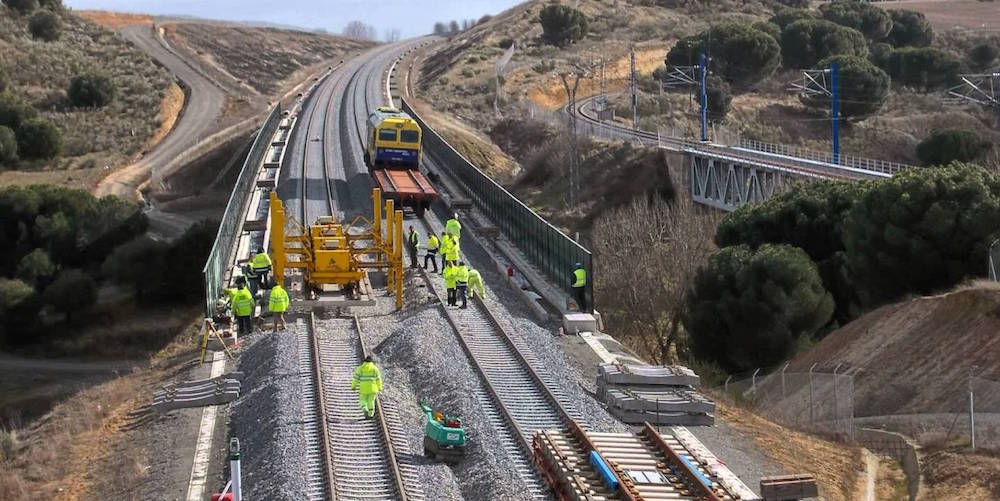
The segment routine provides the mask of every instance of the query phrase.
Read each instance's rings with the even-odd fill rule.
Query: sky
[[[259,21],[312,29],[322,28],[332,33],[340,33],[349,21],[358,20],[376,27],[381,38],[388,29],[399,29],[404,38],[431,33],[434,22],[467,19],[477,19],[486,14],[495,14],[524,1],[520,0],[322,0],[97,0],[64,0],[64,4],[76,9],[95,9],[163,15],[185,15],[213,19],[236,21]]]

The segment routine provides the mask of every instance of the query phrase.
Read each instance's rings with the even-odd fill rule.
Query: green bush
[[[882,68],[887,66],[890,57],[895,50],[892,45],[882,42],[873,44],[870,48],[869,60],[876,66]]]
[[[778,0],[778,3],[793,8],[808,8],[811,0]]]
[[[812,19],[796,21],[786,26],[780,37],[783,64],[789,68],[811,68],[821,60],[834,55],[849,55],[863,57],[867,57],[868,51],[866,42],[863,35],[856,30],[839,25],[829,21]]]
[[[16,136],[13,130],[6,126],[0,126],[0,165],[12,163],[18,159],[17,144]]]
[[[143,236],[118,247],[109,255],[102,265],[102,273],[109,278],[119,284],[132,287],[138,300],[158,299],[173,286],[168,278],[175,273],[184,273],[188,270],[167,268],[166,256],[169,246],[148,237]]]
[[[908,47],[892,51],[885,60],[883,68],[895,83],[912,87],[926,91],[943,88],[955,84],[959,79],[959,75],[962,71],[962,64],[960,60],[949,53],[933,48],[923,48]]]
[[[91,277],[79,270],[72,269],[61,272],[55,280],[45,290],[43,295],[46,303],[58,311],[66,314],[67,322],[72,323],[74,315],[87,312],[97,301],[97,285]]]
[[[568,6],[555,4],[550,4],[543,8],[539,15],[539,21],[543,30],[542,39],[548,43],[562,47],[570,43],[583,39],[587,32],[588,21],[586,16],[578,10]]]
[[[707,113],[710,119],[717,120],[723,120],[730,110],[732,99],[729,86],[726,82],[714,75],[709,75],[706,80]]]
[[[691,65],[698,64],[700,53],[705,52],[710,58],[709,68],[733,86],[742,88],[750,86],[771,75],[780,64],[781,60],[780,49],[776,40],[765,32],[755,29],[748,24],[732,22],[723,22],[713,26],[707,31],[681,40],[671,48],[665,61],[667,65]]]
[[[63,8],[62,0],[38,0],[40,7],[55,11]]]
[[[839,63],[839,77],[841,82],[849,82],[849,85],[842,85],[840,89],[840,111],[841,117],[847,120],[859,120],[877,112],[885,102],[888,97],[890,80],[888,75],[881,69],[873,65],[867,60],[857,56],[837,55],[823,60],[817,65],[816,69],[828,69],[833,62]],[[803,102],[808,106],[824,110],[829,108],[829,98],[825,97],[803,97]]]
[[[869,40],[880,41],[886,38],[893,25],[892,19],[886,11],[867,2],[848,0],[842,0],[821,5],[819,9],[822,17],[832,22],[858,30]]]
[[[897,299],[906,294],[928,294],[951,287],[969,276],[984,275],[988,247],[997,230],[996,222],[1000,216],[1000,201],[997,196],[998,180],[979,166],[964,164],[953,165],[935,169],[911,169],[873,185],[849,212],[843,228],[847,262],[863,305],[869,307]]]
[[[776,40],[780,41],[781,31],[781,27],[776,24],[772,22],[759,21],[752,24],[753,28],[768,34],[772,36]]]
[[[896,47],[910,46],[917,47],[923,47],[930,46],[934,37],[933,29],[923,13],[904,9],[893,9],[888,11],[892,21],[892,27],[886,39],[889,43]]]
[[[32,15],[29,21],[29,31],[34,39],[50,42],[60,39],[62,28],[62,20],[55,14],[46,10],[42,10]]]
[[[735,372],[776,365],[790,356],[799,338],[812,335],[830,319],[834,307],[832,297],[823,287],[816,266],[800,248],[784,245],[765,244],[755,251],[747,246],[726,247],[711,257],[708,264],[698,271],[687,303],[688,319],[685,326],[689,332],[694,352],[699,358],[715,362],[728,371]]]
[[[776,25],[782,30],[788,25],[801,20],[814,20],[818,18],[816,11],[811,10],[804,8],[780,8],[775,15],[770,18],[769,22]]]
[[[7,345],[26,344],[32,337],[30,333],[37,319],[37,314],[40,308],[40,301],[33,287],[19,280],[10,280],[0,277],[0,344]]]
[[[51,120],[44,118],[34,118],[26,120],[17,131],[18,150],[21,157],[26,158],[51,159],[60,155],[62,147],[62,137],[60,131]]]
[[[113,99],[115,95],[115,86],[108,76],[101,74],[90,72],[74,76],[71,81],[67,94],[74,106],[81,107],[103,107],[110,103]]]
[[[18,12],[22,14],[30,13],[39,7],[38,0],[2,0],[3,5],[4,5],[10,9]]]
[[[832,294],[836,304],[835,319],[842,323],[852,319],[858,302],[844,264],[843,223],[847,213],[869,186],[864,183],[823,181],[797,184],[788,191],[770,198],[760,204],[746,205],[727,215],[718,226],[715,241],[719,247],[747,245],[754,249],[765,244],[787,244],[803,249],[817,265],[825,288]]]
[[[47,252],[44,249],[38,248],[23,257],[17,267],[17,277],[26,282],[37,286],[54,275],[56,271],[56,266],[51,260]]]
[[[17,97],[11,91],[0,94],[0,126],[6,126],[16,131],[21,127],[24,122],[37,116],[37,110]]]
[[[0,67],[0,95],[1,95],[11,88],[11,81],[8,72],[4,67]]]
[[[1000,50],[996,45],[989,43],[982,43],[971,48],[968,53],[968,57],[973,66],[977,69],[982,70],[987,70],[1000,54]]]
[[[992,148],[991,142],[985,140],[973,131],[956,129],[941,129],[933,132],[918,144],[916,150],[917,156],[924,165],[947,165],[955,161],[962,162],[968,162],[980,159]]]

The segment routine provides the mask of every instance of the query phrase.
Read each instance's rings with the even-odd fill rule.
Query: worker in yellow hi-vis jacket
[[[363,363],[355,370],[351,385],[352,391],[360,389],[359,398],[359,405],[369,418],[373,417],[375,412],[375,400],[377,395],[382,389],[383,385],[379,370],[373,361],[372,357],[368,354],[365,358]]]

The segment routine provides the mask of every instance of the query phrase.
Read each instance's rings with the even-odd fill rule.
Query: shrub
[[[788,191],[770,198],[760,204],[746,205],[726,216],[719,225],[715,238],[716,244],[721,247],[739,245],[747,245],[754,249],[765,244],[787,244],[803,249],[816,264],[825,287],[832,294],[836,304],[835,319],[843,323],[851,319],[858,301],[844,266],[843,223],[847,213],[869,186],[863,183],[830,181],[796,184]]]
[[[102,107],[110,103],[113,99],[115,95],[115,88],[113,82],[105,75],[94,73],[84,73],[73,77],[69,88],[67,94],[74,106],[81,107]]]
[[[30,13],[39,7],[38,0],[2,0],[3,5],[22,14]]]
[[[66,315],[67,321],[71,323],[74,314],[87,312],[97,301],[97,286],[92,278],[79,270],[72,269],[60,273],[56,280],[45,289],[44,294],[45,303]]]
[[[548,43],[559,46],[564,46],[570,43],[580,40],[586,35],[588,22],[586,16],[578,10],[564,5],[550,4],[543,8],[538,16],[543,29],[542,38]]]
[[[0,94],[4,93],[11,88],[11,84],[10,77],[6,69],[0,66]]]
[[[710,58],[710,69],[735,87],[745,87],[750,86],[771,75],[781,62],[780,50],[776,40],[769,35],[746,24],[731,22],[723,22],[713,26],[707,31],[695,36],[682,39],[667,53],[666,65],[688,65],[697,64],[701,52],[705,52]]]
[[[168,245],[156,241],[148,237],[140,237],[132,241],[117,247],[107,258],[102,265],[102,273],[119,284],[132,287],[140,301],[148,299],[149,292],[164,292],[164,287],[168,288],[172,286],[166,278],[168,274],[160,270],[167,270],[165,259]],[[171,267],[171,271],[184,271]]]
[[[973,161],[981,158],[992,148],[992,144],[981,137],[976,133],[972,131],[956,129],[941,129],[933,132],[917,145],[916,152],[918,157],[924,165],[948,165],[954,161],[965,162]]]
[[[505,50],[510,48],[514,43],[514,42],[513,38],[507,38],[501,39],[497,44],[498,47]]]
[[[707,113],[710,119],[717,120],[723,120],[730,109],[732,98],[729,86],[726,82],[714,75],[709,75],[706,80]]]
[[[843,54],[863,57],[867,57],[867,44],[862,34],[856,30],[849,28],[824,20],[813,20],[799,20],[788,25],[782,32],[780,38],[784,65],[789,68],[811,68],[819,61],[831,56]]]
[[[50,42],[59,39],[62,29],[62,22],[57,15],[47,10],[43,10],[33,14],[29,21],[29,31],[34,39],[38,39]]]
[[[982,70],[987,69],[1000,54],[1000,50],[995,45],[988,43],[982,43],[971,48],[968,53],[968,58],[975,68]]]
[[[864,306],[873,306],[896,299],[905,294],[926,294],[948,288],[971,275],[982,275],[985,271],[987,247],[997,228],[995,223],[1000,215],[1000,203],[995,192],[998,180],[977,165],[957,164],[935,169],[912,169],[875,184],[865,193],[848,213],[843,229],[848,265]]]
[[[892,21],[892,27],[886,40],[894,46],[899,47],[907,46],[924,47],[928,46],[932,43],[934,36],[933,30],[923,13],[904,9],[894,9],[888,11]]]
[[[24,122],[17,131],[18,147],[19,154],[24,158],[52,159],[60,155],[62,147],[62,134],[52,121],[46,118],[33,118]]]
[[[817,69],[828,69],[832,63],[837,62],[839,66],[839,77],[841,82],[850,82],[850,85],[841,86],[840,93],[840,113],[843,118],[849,120],[859,120],[877,112],[885,102],[888,97],[890,80],[888,75],[881,69],[871,64],[868,60],[856,56],[838,55],[823,60],[817,65]],[[825,97],[804,97],[803,101],[808,106],[826,110],[829,106],[829,98]]]
[[[0,126],[0,165],[4,164],[8,164],[16,161],[18,157],[16,136],[13,130],[6,126]]]
[[[811,0],[778,0],[778,3],[782,4],[782,5],[794,8],[808,8]]]
[[[37,116],[37,111],[28,104],[21,100],[10,91],[0,94],[0,125],[8,127],[16,131],[21,127],[24,122]]]
[[[219,221],[203,220],[189,227],[181,237],[172,245],[169,257],[171,265],[182,272],[170,274],[169,280],[177,298],[186,299],[199,296],[202,292],[204,287],[203,278],[201,271],[209,255],[219,228]]]
[[[886,38],[892,28],[893,22],[888,13],[884,10],[866,2],[847,0],[849,1],[836,1],[822,5],[819,10],[823,18],[838,24],[858,30],[869,40],[880,41]]]
[[[27,341],[30,337],[28,332],[36,320],[39,304],[34,288],[20,280],[10,280],[0,277],[0,343],[9,344],[13,341]]]
[[[40,248],[37,248],[23,257],[18,265],[17,272],[17,277],[26,282],[38,285],[40,281],[44,281],[53,276],[56,271],[56,267],[45,250]]]
[[[781,31],[781,27],[771,22],[758,21],[752,24],[753,28],[768,34],[772,36],[776,40],[780,40]]]
[[[792,246],[767,244],[755,250],[745,246],[726,247],[712,256],[707,265],[699,269],[688,302],[688,321],[685,325],[689,331],[695,355],[717,363],[731,373],[761,367],[770,367],[788,358],[799,338],[811,335],[829,320],[833,310],[833,300],[822,284],[816,266],[802,250]]]
[[[782,8],[777,11],[775,15],[770,18],[768,22],[777,25],[779,29],[783,29],[790,24],[800,20],[816,20],[818,17],[815,11],[804,8]]]
[[[955,57],[948,53],[938,49],[906,47],[891,52],[885,61],[883,68],[897,84],[906,85],[927,91],[944,87],[951,85],[957,81],[962,70],[962,63]]]
[[[881,68],[886,67],[888,64],[889,59],[894,50],[893,46],[887,43],[881,42],[872,45],[870,49],[869,60],[875,65]]]

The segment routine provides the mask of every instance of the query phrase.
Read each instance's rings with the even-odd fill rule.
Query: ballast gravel
[[[296,329],[305,328],[289,320],[289,330],[254,334],[242,339],[238,357],[237,370],[244,374],[241,386],[241,394],[230,409],[230,435],[240,438],[244,492],[248,499],[291,500],[305,499],[306,488],[305,437],[302,428],[302,408],[296,335]]]
[[[415,458],[428,499],[530,499],[525,485],[514,471],[496,432],[490,425],[475,392],[481,383],[478,376],[472,369],[436,301],[428,296],[423,304],[408,303],[402,312],[391,315],[363,316],[362,327],[367,337],[380,340],[374,352],[386,382],[384,398],[394,404],[399,416],[410,430],[409,441],[410,449],[422,456],[422,444],[425,419],[418,406],[425,397],[433,408],[462,418],[468,441],[465,459],[457,465],[447,467],[422,458]],[[409,272],[406,286],[416,294],[422,289],[414,283],[423,279]]]

